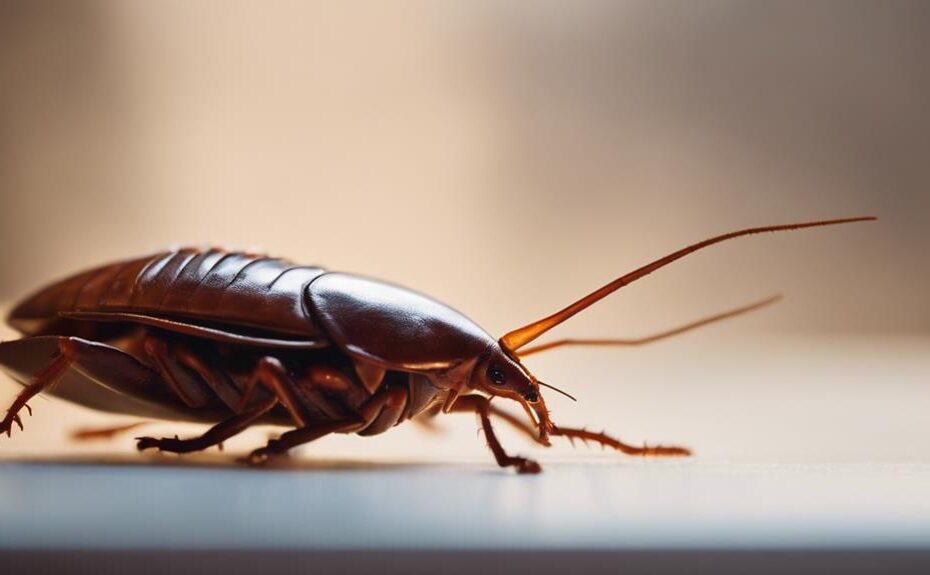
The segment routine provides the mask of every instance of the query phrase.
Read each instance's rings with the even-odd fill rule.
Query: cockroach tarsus
[[[540,387],[563,391],[536,379],[521,360],[528,355],[567,345],[641,345],[772,304],[774,297],[638,340],[563,339],[527,348],[531,342],[613,292],[682,257],[717,243],[745,235],[871,220],[875,217],[859,217],[747,229],[717,236],[682,249],[620,277],[557,312],[495,339],[465,316],[434,299],[402,287],[362,276],[291,264],[281,259],[217,249],[181,249],[95,268],[54,283],[17,304],[7,321],[24,336],[19,339],[0,343],[0,365],[23,386],[0,425],[0,433],[11,434],[14,425],[23,428],[21,412],[40,391],[101,411],[144,417],[213,424],[204,434],[190,439],[137,437],[137,448],[184,453],[210,448],[256,424],[275,424],[292,428],[249,454],[247,460],[257,465],[294,447],[333,433],[379,434],[404,421],[440,413],[465,412],[476,414],[497,464],[529,474],[541,471],[537,461],[507,454],[495,435],[491,418],[503,420],[543,446],[550,446],[550,436],[595,443],[636,456],[686,456],[691,452],[681,446],[631,446],[605,433],[559,426],[551,421]],[[490,402],[496,397],[514,401],[526,412],[523,419]]]

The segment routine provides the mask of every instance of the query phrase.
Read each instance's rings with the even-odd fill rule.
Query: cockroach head
[[[507,354],[496,344],[490,346],[477,363],[472,374],[472,383],[474,387],[493,395],[534,403],[539,400],[539,388],[535,379],[521,363]]]
[[[551,427],[544,401],[540,392],[539,382],[515,356],[506,352],[497,342],[489,346],[476,364],[471,377],[471,386],[492,396],[498,396],[514,400],[520,403],[540,428],[540,436],[544,438]]]

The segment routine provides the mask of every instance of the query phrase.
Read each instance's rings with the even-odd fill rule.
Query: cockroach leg
[[[145,339],[145,348],[159,372],[177,396],[187,405],[193,407],[201,407],[210,401],[211,395],[218,396],[222,402],[237,413],[242,411],[250,398],[238,390],[225,373],[214,369],[198,355],[182,345],[174,345],[160,337],[150,336]]]
[[[299,445],[313,441],[329,434],[349,431],[361,425],[360,421],[351,421],[329,422],[304,427],[286,432],[276,439],[270,439],[264,447],[252,451],[243,461],[251,465],[261,465],[267,462],[272,457],[285,455],[288,450]]]
[[[141,421],[123,425],[100,428],[82,428],[74,430],[70,435],[71,439],[78,441],[109,440],[120,434],[130,431],[144,425],[152,423],[148,421]]]
[[[492,411],[490,401],[485,397],[478,395],[465,395],[459,397],[452,409],[455,412],[473,412],[478,414],[489,446],[498,464],[502,467],[513,467],[519,473],[535,474],[541,472],[541,467],[536,461],[518,456],[510,456],[505,452],[494,431],[489,416]],[[535,430],[530,430],[531,435],[535,435]]]
[[[691,451],[686,448],[674,446],[648,446],[638,447],[627,444],[602,432],[593,432],[585,429],[567,428],[555,426],[549,433],[554,436],[562,436],[568,438],[571,442],[575,439],[580,439],[584,442],[593,441],[603,446],[610,447],[630,456],[691,456]]]
[[[232,410],[241,404],[242,394],[223,371],[213,368],[199,356],[183,346],[179,346],[173,351],[178,363],[197,373],[206,385]]]
[[[259,404],[217,424],[200,436],[188,439],[166,438],[141,437],[137,438],[137,449],[141,451],[150,448],[155,448],[160,451],[176,453],[186,453],[203,450],[215,445],[221,445],[223,441],[241,432],[253,424],[275,406],[279,401],[274,397],[268,397]]]
[[[239,411],[244,410],[259,383],[265,386],[278,400],[285,408],[297,426],[305,427],[307,423],[306,417],[301,407],[301,403],[295,391],[296,385],[279,359],[269,356],[260,358],[252,376],[246,383],[241,402],[237,409]]]
[[[168,342],[158,337],[150,336],[145,338],[144,348],[162,379],[186,406],[196,408],[203,407],[209,403],[211,396],[205,382],[194,377],[187,366],[182,365],[177,359],[175,351]]]
[[[18,395],[8,410],[6,416],[0,424],[0,434],[5,433],[11,437],[12,426],[14,423],[23,431],[23,424],[18,412],[25,408],[31,414],[31,409],[26,403],[37,394],[54,386],[75,360],[76,354],[74,346],[70,340],[62,340],[59,346],[59,353],[52,362],[36,375],[32,383],[26,386]]]
[[[307,369],[305,376],[294,381],[294,387],[303,403],[310,406],[325,415],[329,420],[341,420],[346,413],[345,401],[350,395],[359,394],[360,403],[369,397],[367,392],[353,384],[350,378],[338,370],[328,366],[312,366]],[[344,401],[333,400],[334,396]]]
[[[535,442],[547,447],[552,445],[547,439],[540,438],[537,430],[534,425],[522,420],[513,414],[490,403],[489,408],[489,413],[504,420],[514,428],[527,436]]]
[[[292,448],[302,444],[308,443],[332,433],[361,432],[380,419],[383,412],[390,411],[397,415],[402,412],[406,402],[406,390],[399,387],[384,387],[373,396],[360,408],[358,417],[308,426],[286,432],[279,438],[269,440],[266,446],[253,451],[244,461],[256,466],[265,463],[270,457],[282,455]]]

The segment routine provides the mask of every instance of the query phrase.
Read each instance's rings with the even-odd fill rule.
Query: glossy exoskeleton
[[[683,249],[621,277],[558,312],[495,339],[462,314],[426,296],[398,286],[357,275],[292,264],[280,259],[220,250],[181,249],[100,267],[52,284],[16,305],[7,321],[24,335],[21,339],[0,343],[0,365],[24,387],[0,424],[0,431],[9,435],[14,424],[22,428],[21,411],[35,394],[44,392],[97,410],[155,418],[213,423],[203,435],[191,439],[138,437],[138,448],[182,453],[206,449],[255,424],[276,424],[294,428],[249,454],[253,464],[330,433],[379,434],[406,420],[439,412],[476,412],[498,464],[522,472],[539,472],[536,461],[506,454],[493,432],[491,416],[502,418],[545,446],[551,435],[593,441],[631,455],[688,456],[684,447],[634,447],[603,433],[559,426],[551,421],[539,386],[552,387],[536,379],[520,360],[527,354],[570,344],[630,345],[652,341],[763,306],[773,298],[640,340],[561,340],[527,349],[527,344],[610,293],[696,250],[742,235],[868,220],[873,218],[845,219],[749,229],[718,236]],[[525,410],[526,421],[490,403],[495,396],[515,401]]]

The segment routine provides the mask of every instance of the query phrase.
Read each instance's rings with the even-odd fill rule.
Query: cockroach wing
[[[212,249],[183,248],[111,264],[73,275],[50,285],[26,298],[13,309],[8,318],[10,325],[25,335],[39,335],[60,331],[62,318],[79,322],[117,322],[143,324],[175,332],[228,343],[277,348],[324,348],[330,344],[307,316],[304,307],[304,287],[326,271],[314,266],[295,266],[284,260],[253,254]]]
[[[427,296],[393,284],[346,273],[326,273],[315,279],[307,288],[308,306],[333,343],[351,356],[378,364],[386,368],[414,371],[426,371],[447,369],[465,360],[477,357],[494,343],[494,339],[472,321],[457,311]]]

